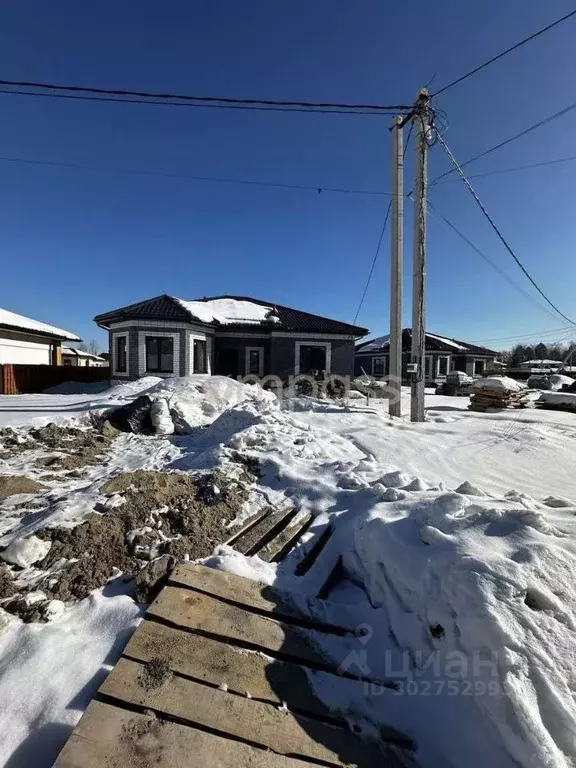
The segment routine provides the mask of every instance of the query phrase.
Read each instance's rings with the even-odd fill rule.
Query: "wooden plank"
[[[297,513],[297,510],[291,508],[287,510],[283,509],[279,510],[267,516],[260,521],[244,535],[238,538],[234,544],[234,549],[246,555],[250,556],[257,553],[273,538],[287,526]]]
[[[313,519],[312,514],[306,514],[295,523],[290,525],[265,546],[259,554],[260,558],[268,562],[274,562],[282,560],[296,544],[298,539],[303,535]]]
[[[187,563],[177,565],[169,578],[169,584],[183,586],[245,608],[251,611],[256,611],[277,620],[311,628],[317,628],[324,632],[342,635],[355,632],[352,628],[340,627],[324,623],[321,619],[317,619],[312,616],[304,616],[293,603],[290,594],[247,578],[199,565]],[[311,596],[307,602],[309,610],[313,612],[316,604],[319,616],[324,615],[324,607]]]
[[[296,628],[248,611],[198,592],[169,585],[165,587],[148,609],[147,615],[167,621],[176,628],[181,627],[249,646],[273,655],[279,654],[301,663],[308,664],[335,672],[335,665],[327,661],[309,645],[301,631]],[[306,634],[313,636],[313,631]]]
[[[310,763],[281,756],[267,750],[255,748],[244,743],[221,737],[189,727],[159,719],[152,715],[145,715],[118,708],[102,702],[92,701],[55,763],[54,768],[140,768],[189,768],[194,765],[209,768],[238,768],[243,765],[252,768],[306,768]]]
[[[318,721],[282,713],[274,706],[203,685],[175,675],[156,688],[144,688],[141,681],[145,665],[121,658],[100,689],[101,694],[171,717],[207,728],[214,732],[250,742],[287,756],[323,761],[331,765],[342,766],[351,763],[369,766],[382,764],[382,752],[375,744],[362,742],[351,733]]]
[[[287,616],[302,617],[297,609],[291,605],[290,595],[250,579],[203,566],[189,563],[182,563],[176,566],[169,579],[170,583],[184,586],[244,606],[262,611],[271,615],[277,613]]]
[[[155,658],[163,658],[173,671],[190,676],[216,687],[225,683],[230,691],[243,695],[250,694],[253,698],[281,705],[285,701],[290,709],[338,721],[337,717],[312,693],[304,668],[296,664],[269,659],[258,653],[243,650],[207,637],[179,630],[150,621],[143,621],[134,634],[124,652],[125,656],[145,663]],[[317,672],[318,676],[330,673]]]

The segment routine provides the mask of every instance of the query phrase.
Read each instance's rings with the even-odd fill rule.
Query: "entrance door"
[[[240,374],[239,365],[239,354],[237,349],[219,349],[217,354],[216,363],[216,373],[220,375],[236,377]]]

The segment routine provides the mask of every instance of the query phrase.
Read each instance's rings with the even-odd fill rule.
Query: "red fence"
[[[10,395],[42,392],[47,389],[66,382],[96,382],[108,380],[110,371],[109,367],[85,367],[15,364],[0,364],[0,394]]]

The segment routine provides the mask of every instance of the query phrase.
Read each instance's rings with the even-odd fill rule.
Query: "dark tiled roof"
[[[251,302],[263,306],[272,306],[281,323],[265,326],[272,331],[286,331],[312,333],[344,334],[359,337],[364,336],[369,332],[365,328],[346,323],[276,304],[244,296],[224,295],[200,299],[196,301],[208,301],[225,298]],[[105,326],[112,322],[133,318],[177,320],[190,321],[192,315],[173,298],[165,294],[145,301],[105,313],[99,315],[94,318],[96,322]],[[227,329],[237,329],[244,328],[253,332],[255,328],[254,324],[238,324],[226,324]]]
[[[107,325],[111,322],[134,318],[151,319],[159,319],[190,321],[190,314],[177,302],[173,298],[166,295],[162,295],[98,315],[94,319],[97,324]]]
[[[458,340],[438,334],[427,332],[426,339],[425,348],[427,352],[443,352],[450,353],[454,355],[477,355],[494,357],[498,356],[496,352],[487,348],[481,347],[468,342]],[[356,346],[356,353],[374,354],[378,354],[378,352],[387,351],[389,346],[389,336],[387,335],[360,344]],[[411,328],[405,328],[402,332],[402,348],[403,352],[409,352],[411,347]]]

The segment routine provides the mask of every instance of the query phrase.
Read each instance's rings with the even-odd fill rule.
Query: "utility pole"
[[[402,263],[403,255],[403,129],[404,117],[396,116],[393,121],[392,129],[392,195],[391,244],[390,323],[389,356],[389,415],[401,417],[402,336],[402,275],[403,267]]]
[[[416,102],[414,119],[416,123],[415,155],[413,266],[413,290],[411,360],[411,422],[421,422],[425,421],[424,393],[425,385],[425,292],[426,246],[427,182],[427,141],[429,110],[429,94],[427,88],[422,88]]]

